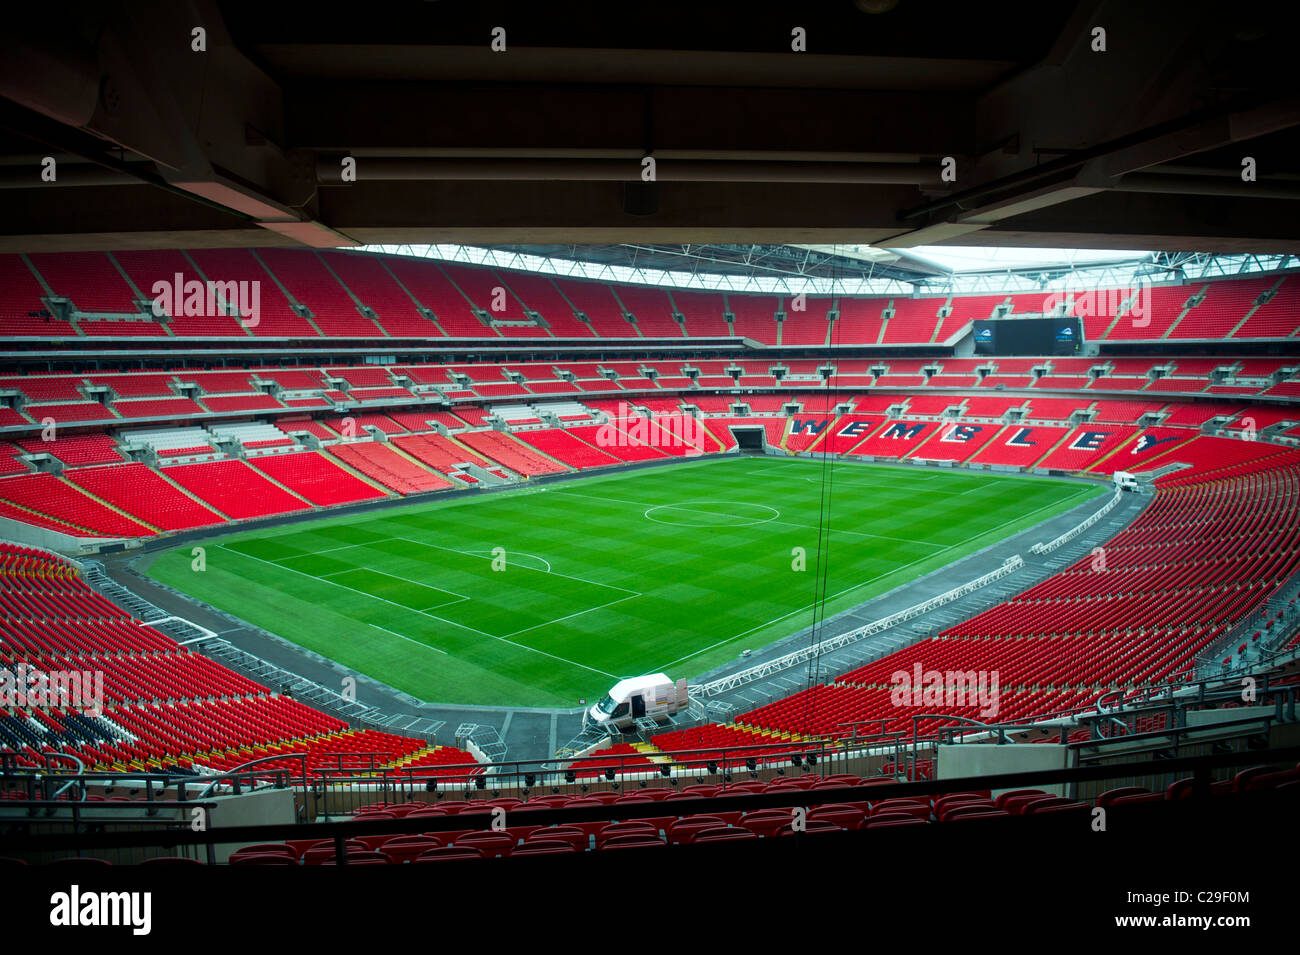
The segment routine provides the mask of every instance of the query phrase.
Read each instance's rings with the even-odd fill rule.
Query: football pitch
[[[205,568],[197,571],[190,543],[158,554],[146,571],[155,579],[422,700],[471,704],[568,707],[600,696],[619,678],[662,671],[675,679],[693,676],[810,625],[819,592],[818,552],[827,575],[825,613],[830,616],[1107,491],[1103,487],[1042,478],[833,462],[823,524],[823,463],[806,459],[731,457],[686,462],[483,495],[467,495],[346,517],[243,532],[203,541]]]

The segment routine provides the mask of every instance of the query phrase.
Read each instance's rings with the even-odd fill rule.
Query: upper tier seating
[[[320,253],[322,259],[361,303],[375,312],[377,325],[391,338],[413,337],[418,338],[441,337],[443,333],[433,321],[423,316],[409,294],[399,284],[380,257],[342,252],[325,251]]]
[[[1039,314],[1056,293],[971,296],[805,298],[800,312],[793,298],[608,284],[397,256],[297,249],[225,250],[46,254],[29,257],[56,294],[70,298],[80,313],[120,315],[114,321],[79,316],[75,324],[51,319],[41,300],[46,292],[21,256],[0,256],[0,280],[11,292],[0,318],[0,334],[17,336],[300,337],[430,338],[659,338],[747,336],[769,345],[950,345],[969,332],[971,322],[991,317],[996,307],[1009,303],[1013,315]],[[1136,304],[1143,314],[1118,311],[1131,289],[1090,290],[1071,293],[1074,314],[1082,317],[1087,340],[1135,341],[1293,338],[1300,329],[1300,281],[1263,276],[1149,287]],[[177,273],[186,281],[259,282],[260,320],[255,326],[227,314],[152,316],[138,310],[137,298],[152,299],[155,282],[172,284]],[[296,314],[281,288],[314,316],[311,320]],[[1204,301],[1188,309],[1187,302],[1204,290]],[[839,313],[834,323],[826,321],[832,303]],[[374,310],[375,320],[362,313],[361,304]],[[891,304],[895,314],[886,321],[882,314]],[[784,322],[774,320],[778,308],[785,312]],[[436,322],[421,312],[422,306],[437,316]]]
[[[293,249],[266,249],[259,251],[259,256],[274,273],[294,300],[307,306],[312,311],[312,322],[325,337],[382,337],[382,332],[375,322],[361,314],[355,302],[313,251]]]
[[[312,323],[296,313],[276,282],[268,274],[259,255],[249,250],[226,249],[222,250],[196,250],[188,253],[208,281],[220,283],[234,282],[249,283],[244,288],[258,290],[256,324],[250,310],[239,324],[255,337],[276,337],[317,338],[320,333]],[[219,321],[220,334],[229,334],[228,318],[221,317]]]
[[[182,251],[116,251],[113,256],[137,288],[152,302],[156,300],[155,289],[158,282],[173,288],[176,274],[181,274],[182,288],[191,281],[203,282],[205,278],[214,281],[234,280],[234,275],[226,276],[221,268],[205,277],[198,272],[192,262]],[[216,314],[193,316],[185,314],[185,310],[173,307],[172,311],[180,314],[165,314],[157,320],[175,337],[209,336],[247,339],[251,333],[234,315]],[[250,271],[240,271],[262,281],[266,277]],[[240,259],[244,270],[250,268]]]
[[[483,324],[475,314],[465,296],[447,277],[436,262],[425,260],[419,260],[402,257],[393,257],[385,260],[392,273],[418,302],[436,315],[438,325],[445,335],[453,337],[497,337],[495,332]]]

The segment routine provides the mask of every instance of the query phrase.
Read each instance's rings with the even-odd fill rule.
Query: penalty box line
[[[378,574],[392,579],[401,580],[425,589],[432,589],[459,599],[449,601],[422,609],[431,610],[454,605],[456,603],[471,600],[468,596],[440,587],[436,587],[399,575],[392,574],[367,567],[355,567],[320,575],[310,575],[322,579],[328,579],[335,576],[360,571]]]
[[[224,545],[218,544],[220,548],[238,556],[248,558],[265,564],[346,590],[364,597],[386,603],[412,613],[416,613],[447,624],[566,664],[578,668],[603,675],[615,679],[619,679],[614,674],[567,659],[540,649],[516,642],[506,637],[495,635],[461,623],[441,617],[433,613],[408,607],[374,594],[370,594],[329,579],[312,575],[281,564],[228,548]],[[437,652],[446,653],[433,646],[408,637],[411,640]]]

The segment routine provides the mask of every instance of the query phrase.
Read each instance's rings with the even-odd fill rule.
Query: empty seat
[[[415,864],[421,863],[457,860],[480,859],[486,858],[484,854],[480,849],[469,846],[462,847],[458,846],[447,846],[426,851],[414,860]]]
[[[425,852],[442,847],[442,843],[437,838],[429,836],[414,835],[410,836],[395,836],[384,843],[383,850],[395,863],[404,863],[412,861]]]
[[[584,850],[588,847],[589,838],[586,832],[575,826],[553,826],[535,830],[525,838],[525,844],[556,841],[567,843],[575,849]]]
[[[757,835],[750,830],[736,827],[712,827],[696,833],[691,841],[695,843],[742,840],[747,839],[758,839]]]
[[[515,841],[508,835],[503,832],[473,832],[456,839],[453,845],[457,847],[470,846],[481,850],[486,857],[500,857],[509,856],[515,845]]]

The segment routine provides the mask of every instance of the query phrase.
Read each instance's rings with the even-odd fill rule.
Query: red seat
[[[536,829],[525,838],[525,845],[545,841],[559,841],[567,843],[577,850],[584,850],[588,847],[589,837],[583,830],[575,826],[566,825]]]
[[[656,835],[652,835],[648,833],[627,833],[614,836],[601,843],[598,848],[602,850],[649,847],[654,846],[663,847],[668,844]]]
[[[1234,791],[1242,791],[1246,788],[1246,784],[1253,778],[1272,774],[1276,772],[1274,767],[1263,765],[1259,765],[1242,770],[1236,774],[1232,782]]]
[[[606,824],[596,832],[596,842],[597,848],[601,848],[605,842],[626,835],[634,835],[654,838],[658,839],[658,828],[640,821],[626,821]]]
[[[262,853],[243,856],[232,855],[229,861],[230,865],[254,865],[258,866],[269,865],[277,865],[290,866],[297,865],[297,861],[293,857],[280,854]]]
[[[1006,811],[994,808],[972,807],[968,810],[954,810],[947,817],[945,821],[949,823],[967,822],[995,818],[1006,818],[1010,816]]]
[[[510,855],[515,846],[515,841],[508,835],[503,832],[471,832],[459,838],[452,844],[457,847],[471,846],[480,849],[486,857],[504,857]]]
[[[1130,786],[1126,787],[1118,787],[1114,789],[1108,790],[1098,795],[1094,801],[1097,806],[1105,807],[1110,805],[1116,800],[1128,796],[1149,794],[1150,791],[1141,787]]]
[[[1034,815],[1047,813],[1070,812],[1078,812],[1086,814],[1091,808],[1087,803],[1073,800],[1063,797],[1046,797],[1029,803],[1023,806],[1021,811],[1021,815]]]
[[[1162,803],[1167,801],[1167,796],[1162,793],[1137,793],[1115,797],[1109,802],[1108,807],[1139,804]]]
[[[671,825],[667,833],[669,842],[675,844],[689,844],[699,832],[717,828],[725,828],[723,821],[716,816],[691,816],[683,819]]]
[[[319,843],[304,854],[301,860],[307,865],[316,865],[323,864],[326,860],[335,858],[336,852],[335,844],[328,840]],[[350,855],[355,852],[367,852],[372,851],[363,843],[355,839],[350,839],[345,842],[345,852]]]
[[[854,830],[859,829],[867,816],[862,810],[852,806],[837,804],[824,805],[808,811],[808,821],[828,822],[845,829]]]
[[[746,839],[757,839],[758,837],[755,833],[748,829],[733,827],[711,827],[695,833],[691,841],[693,843],[698,843],[741,840]]]
[[[989,796],[976,793],[954,793],[940,796],[934,799],[933,804],[934,812],[937,817],[946,807],[958,804],[966,804],[970,803],[994,805],[993,801]]]
[[[998,807],[1014,815],[1020,815],[1024,813],[1025,807],[1041,800],[1060,798],[1044,793],[1038,793],[1013,796],[1005,800],[999,800]]]
[[[199,860],[194,858],[177,856],[161,856],[144,860],[139,864],[143,865],[164,866],[173,866],[202,865],[203,863]]]
[[[800,829],[796,830],[792,822],[785,825],[772,834],[777,837],[792,835],[814,834],[839,831],[845,831],[846,827],[838,825],[834,822],[826,819],[818,819],[808,818]]]
[[[473,847],[448,846],[428,850],[414,860],[415,864],[421,863],[455,860],[480,859],[485,858],[484,853],[478,849]]]
[[[345,859],[345,865],[387,865],[393,861],[388,855],[382,852],[368,851],[347,852]],[[341,864],[335,859],[331,858],[324,861],[321,865],[337,865]]]
[[[1034,789],[1018,789],[1007,791],[1001,794],[996,798],[995,803],[998,808],[1004,808],[1007,801],[1011,799],[1029,795],[1036,796],[1050,795],[1042,790]]]
[[[417,835],[397,836],[390,839],[385,843],[383,851],[396,863],[406,863],[412,861],[425,852],[442,846],[442,842],[438,839],[430,836]]]
[[[244,846],[232,853],[230,857],[232,862],[236,856],[259,854],[279,854],[284,855],[295,861],[299,858],[291,845],[284,843],[271,843]]]
[[[759,810],[747,813],[742,816],[739,825],[764,837],[773,835],[783,826],[791,823],[792,819],[791,810]]]
[[[868,818],[861,828],[866,829],[876,829],[915,825],[924,825],[928,824],[927,820],[913,816],[892,813],[876,817]]]
[[[982,803],[959,803],[947,806],[937,815],[940,822],[946,822],[962,818],[993,813],[1000,814],[1008,814],[1003,810],[999,810],[990,800]]]
[[[873,817],[881,813],[901,813],[917,817],[923,820],[928,820],[931,814],[930,808],[927,803],[904,799],[890,799],[871,804],[871,816]]]
[[[574,846],[566,842],[554,840],[540,840],[535,842],[529,842],[515,849],[513,856],[571,853],[578,851]]]

